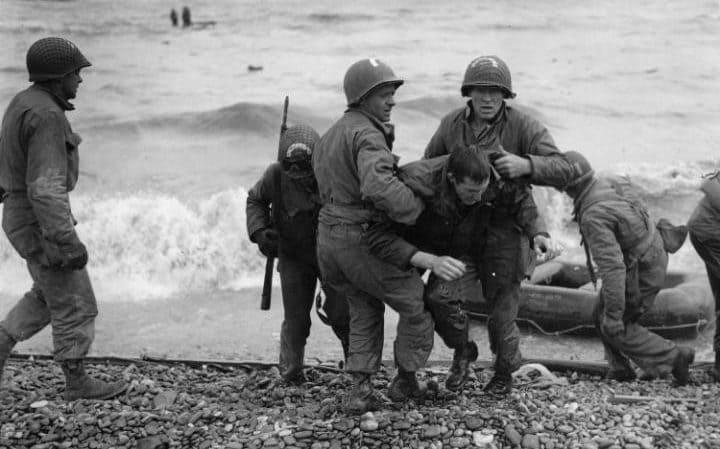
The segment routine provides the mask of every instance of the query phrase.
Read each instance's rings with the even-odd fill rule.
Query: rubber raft
[[[599,280],[597,289],[591,284],[588,269],[583,265],[553,261],[537,266],[531,279],[522,283],[520,295],[521,301],[518,314],[518,324],[533,327],[543,333],[550,335],[568,334],[573,335],[596,335],[593,317],[593,312],[598,301],[601,284]],[[657,333],[667,338],[694,337],[710,323],[714,322],[714,300],[707,278],[701,275],[670,271],[667,276],[665,287],[660,291],[652,308],[641,317],[640,323]],[[467,305],[468,314],[472,320],[485,320],[490,311],[489,304],[481,299]]]

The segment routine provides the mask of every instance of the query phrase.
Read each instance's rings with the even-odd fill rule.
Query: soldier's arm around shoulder
[[[386,143],[383,135],[379,131],[367,130],[357,136],[356,143],[358,147],[357,159],[358,175],[362,199],[370,202],[379,210],[386,213],[391,220],[404,224],[414,224],[424,207],[423,202],[395,175],[396,158],[391,152]]]
[[[27,169],[26,174],[27,196],[42,230],[44,239],[56,247],[65,256],[74,257],[75,253],[86,251],[74,229],[74,220],[71,213],[68,191],[75,186],[68,186],[69,152],[77,149],[79,142],[77,136],[72,134],[64,114],[60,111],[44,110],[27,114],[23,129],[27,144]]]
[[[253,234],[257,231],[270,227],[272,223],[271,216],[271,206],[274,199],[276,182],[278,184],[281,171],[280,163],[275,162],[266,169],[262,176],[248,192],[246,204],[246,216],[248,236],[252,239]]]
[[[570,164],[556,146],[554,140],[545,126],[533,117],[523,113],[521,117],[521,141],[532,167],[530,177],[531,183],[546,186],[563,185],[572,173],[572,169]]]

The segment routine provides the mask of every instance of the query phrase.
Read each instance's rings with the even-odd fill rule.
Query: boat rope
[[[595,329],[595,325],[589,324],[581,324],[564,329],[555,331],[548,331],[535,321],[531,319],[523,318],[516,318],[516,320],[530,324],[540,332],[547,336],[559,336],[583,330],[591,329]],[[647,329],[652,331],[663,330],[673,330],[695,328],[698,335],[702,335],[700,331],[702,329],[716,321],[716,317],[711,320],[699,319],[696,322],[683,324],[664,326],[648,326]],[[488,314],[466,311],[468,316],[485,318],[486,319],[490,319]]]

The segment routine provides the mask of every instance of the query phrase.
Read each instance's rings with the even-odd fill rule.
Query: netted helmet
[[[279,147],[280,152],[278,158],[285,172],[292,177],[299,178],[312,175],[312,166],[311,159],[315,145],[321,136],[310,126],[301,124],[289,127],[282,135]]]
[[[501,89],[504,93],[506,98],[513,98],[517,95],[512,91],[512,83],[510,70],[503,60],[496,56],[482,56],[473,60],[467,67],[461,89],[462,96],[468,96],[472,87],[479,86],[496,87]]]
[[[579,185],[592,178],[594,174],[594,171],[588,160],[580,153],[575,151],[569,151],[563,154],[566,159],[570,164],[572,170],[568,184],[565,186],[565,190]]]
[[[385,85],[393,85],[398,88],[405,81],[397,77],[389,66],[380,60],[373,58],[367,58],[356,62],[350,66],[346,72],[344,79],[344,90],[346,97],[348,106],[353,106],[359,104],[372,90]]]
[[[32,44],[27,53],[26,59],[26,63],[29,75],[29,81],[34,82],[45,81],[62,77],[81,68],[91,66],[91,64],[80,51],[75,44],[66,39],[58,37],[48,37],[39,40]]]

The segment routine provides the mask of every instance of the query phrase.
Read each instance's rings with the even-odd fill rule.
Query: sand
[[[100,312],[96,324],[96,338],[90,355],[136,357],[144,355],[171,358],[215,359],[273,362],[277,360],[280,327],[283,315],[279,287],[274,290],[271,311],[260,311],[260,289],[249,288],[239,291],[217,291],[211,294],[188,294],[163,300],[139,302],[119,302],[99,303]],[[522,329],[521,349],[525,358],[537,358],[599,362],[603,359],[602,346],[596,337],[546,336],[530,329]],[[313,325],[306,352],[306,363],[337,361],[342,358],[342,351],[331,329],[320,321],[313,312]],[[52,354],[51,332],[48,328],[32,338],[16,346],[16,352]],[[712,360],[712,331],[708,329],[693,340],[683,342],[693,345],[698,352],[696,360]],[[389,309],[386,313],[384,359],[392,360],[392,343],[396,333],[397,315]],[[479,344],[481,360],[491,360],[486,329],[483,323],[474,323],[471,329],[471,337]],[[430,361],[440,362],[452,360],[452,353],[437,336]],[[0,316],[4,316],[17,298],[0,295]]]

